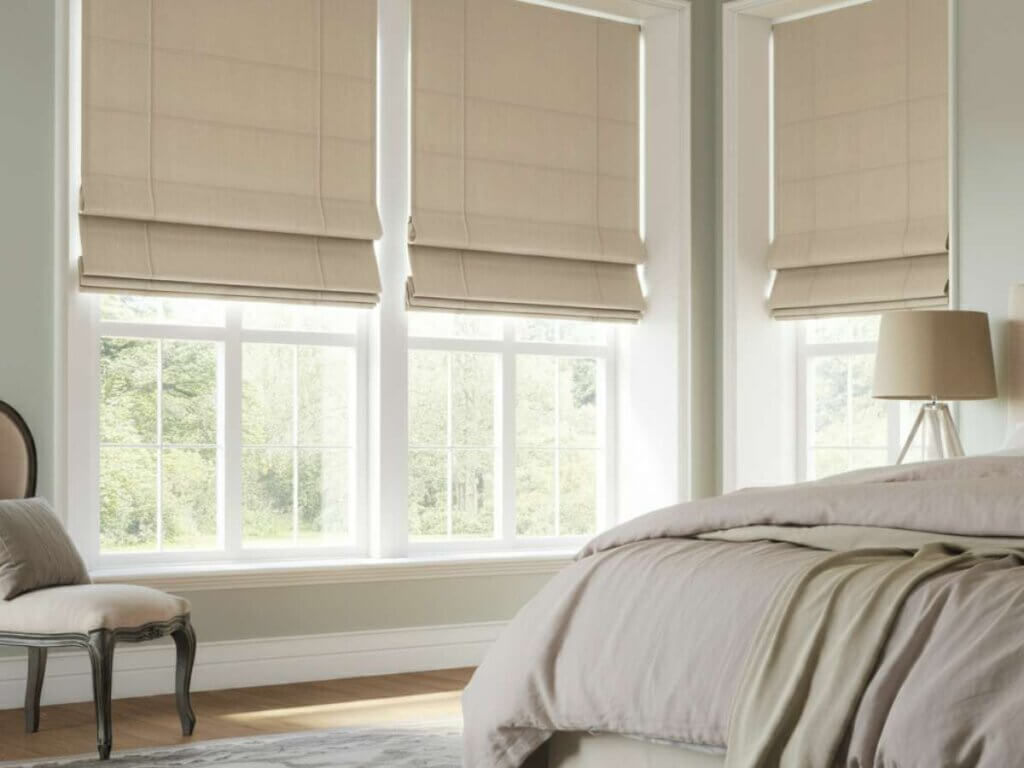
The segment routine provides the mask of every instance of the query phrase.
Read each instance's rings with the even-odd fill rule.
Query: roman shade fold
[[[774,26],[775,99],[775,235],[769,251],[769,268],[778,271],[768,305],[776,317],[808,317],[914,306],[948,305],[948,69],[946,0],[874,0],[868,3]]]
[[[375,304],[380,290],[372,242],[380,235],[375,186],[376,0],[84,0],[80,284],[87,289]]]
[[[635,26],[509,0],[435,0],[412,3],[412,201],[408,235],[411,267],[407,296],[409,307],[637,320],[644,309],[637,267],[646,258],[639,225],[639,29]]]

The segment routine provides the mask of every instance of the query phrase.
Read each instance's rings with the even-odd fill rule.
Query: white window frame
[[[81,415],[88,435],[79,451],[88,454],[89,471],[82,474],[81,510],[86,521],[83,532],[75,538],[89,565],[102,569],[118,569],[148,565],[333,559],[366,556],[368,549],[366,458],[367,423],[366,404],[367,317],[357,313],[354,333],[341,333],[243,328],[243,304],[223,301],[224,325],[202,325],[131,321],[110,321],[101,319],[99,297],[82,293],[77,298],[78,316],[89,331],[76,347],[79,365],[91,372],[82,386],[71,389],[70,406]],[[99,433],[100,383],[99,340],[104,336],[147,340],[212,342],[221,345],[218,360],[217,403],[218,425],[218,550],[155,551],[132,553],[100,552],[99,452],[102,446]],[[250,548],[243,547],[241,479],[242,453],[242,350],[245,343],[277,344],[344,348],[353,350],[356,370],[349,399],[349,416],[351,427],[350,494],[348,512],[350,542],[344,545]]]
[[[811,446],[809,441],[810,431],[810,416],[813,404],[813,395],[809,393],[807,385],[811,362],[818,357],[874,355],[878,341],[841,342],[808,342],[806,322],[798,321],[796,332],[796,409],[796,454],[797,480],[802,481],[809,479],[808,464]],[[901,447],[900,401],[886,401],[887,426],[886,445],[888,464],[894,464],[898,458]],[[856,446],[834,446],[844,449]],[[819,448],[827,448],[832,446],[815,446]]]
[[[516,367],[517,356],[524,355],[595,359],[598,367],[598,401],[596,406],[599,461],[597,483],[596,533],[609,527],[616,521],[616,475],[615,456],[610,447],[615,445],[616,361],[615,353],[617,330],[612,326],[606,327],[607,341],[603,345],[540,341],[521,341],[516,338],[516,319],[501,318],[500,339],[409,336],[408,350],[484,353],[498,355],[499,374],[495,383],[495,414],[494,427],[496,456],[495,465],[494,533],[492,538],[408,540],[408,551],[415,555],[461,552],[536,550],[578,548],[591,536],[516,536],[515,454]]]
[[[196,585],[284,583],[327,583],[383,579],[392,567],[411,577],[418,573],[549,573],[575,549],[573,540],[560,539],[561,549],[450,549],[435,554],[409,546],[407,480],[404,468],[408,445],[406,404],[408,343],[404,291],[408,266],[404,233],[409,209],[409,43],[412,0],[386,0],[378,5],[378,202],[384,233],[376,248],[383,288],[379,310],[365,312],[365,366],[360,373],[366,406],[360,503],[367,556],[312,560],[323,555],[303,550],[300,562],[188,562],[176,556],[174,566],[151,559],[121,568],[97,567],[99,507],[90,500],[99,475],[97,398],[87,398],[98,387],[98,317],[91,297],[77,290],[79,154],[81,0],[72,0],[57,11],[55,35],[68,43],[56,55],[55,198],[57,214],[54,225],[57,295],[67,296],[67,305],[57,306],[58,366],[65,373],[57,390],[65,394],[54,405],[61,441],[55,476],[56,506],[97,575],[183,589]],[[691,224],[690,76],[691,0],[522,0],[638,24],[643,30],[641,93],[645,107],[641,131],[642,223],[648,257],[641,274],[650,291],[643,323],[617,332],[605,390],[614,400],[615,422],[606,426],[608,477],[617,479],[605,510],[617,507],[622,520],[691,496],[691,320],[690,316]],[[617,522],[607,511],[598,520],[603,527]]]

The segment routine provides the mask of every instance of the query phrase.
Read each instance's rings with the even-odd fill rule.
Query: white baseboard
[[[440,669],[477,665],[505,622],[480,623],[215,642],[199,642],[193,677],[192,691],[211,690]],[[120,645],[115,652],[114,698],[173,693],[175,654],[173,645],[166,642]],[[42,705],[92,700],[90,663],[84,650],[51,650],[42,697]],[[25,655],[0,658],[0,710],[23,706],[26,671]]]

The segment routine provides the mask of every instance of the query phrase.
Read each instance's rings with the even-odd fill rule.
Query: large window
[[[871,397],[875,353],[880,316],[867,316],[830,318],[802,321],[798,330],[798,475],[804,479],[815,479],[855,469],[895,463],[916,411],[915,403],[876,400]],[[917,441],[905,461],[923,460],[928,454],[928,446],[923,438]]]
[[[366,329],[369,313],[320,307],[113,296],[87,299],[96,325],[94,356],[97,373],[95,515],[90,554],[105,564],[329,557],[367,554],[369,507],[366,491]],[[609,523],[613,474],[607,449],[612,414],[613,331],[609,325],[412,312],[409,316],[407,403],[384,403],[383,408],[408,406],[408,462],[390,461],[384,482],[406,471],[409,552],[505,549],[573,546]]]
[[[606,447],[612,346],[608,326],[555,320],[519,320],[423,313],[410,315],[408,528],[412,544],[427,547],[462,542],[508,546],[570,540],[594,533],[606,520],[610,477]]]
[[[312,546],[342,552],[357,549],[363,523],[358,505],[361,465],[357,448],[361,426],[357,414],[364,412],[357,384],[360,353],[358,317],[354,312],[327,308],[107,296],[98,302],[99,433],[98,546],[100,556],[142,554],[148,559],[240,558],[271,550],[276,554],[307,552]]]

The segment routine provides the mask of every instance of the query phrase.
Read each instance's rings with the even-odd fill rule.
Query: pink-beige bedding
[[[1002,768],[1024,764],[1024,515],[1024,457],[1002,455],[852,473],[825,481],[781,488],[750,490],[664,509],[630,521],[596,538],[518,614],[477,671],[464,696],[466,768],[517,768],[556,731],[589,731],[726,749],[729,768],[971,766]]]

